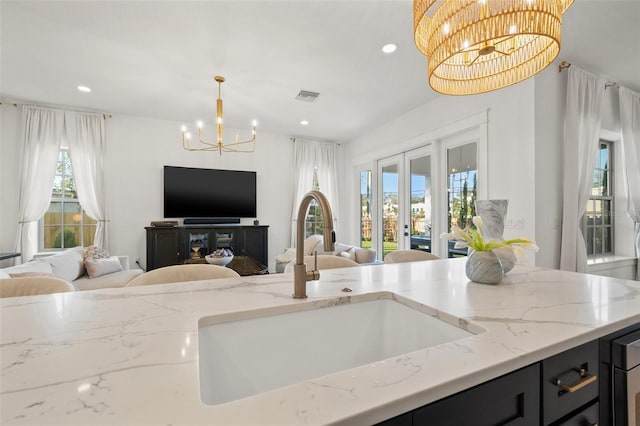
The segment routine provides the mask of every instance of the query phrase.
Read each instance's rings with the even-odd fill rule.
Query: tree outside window
[[[81,207],[77,197],[71,160],[68,149],[63,148],[59,150],[56,168],[56,173],[52,190],[52,198],[49,208],[41,220],[41,240],[40,249],[45,250],[62,249],[81,245],[88,246],[93,245],[96,227],[96,221],[87,215]]]

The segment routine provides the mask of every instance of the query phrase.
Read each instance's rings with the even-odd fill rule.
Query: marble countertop
[[[470,283],[464,274],[464,259],[385,265],[377,265],[322,271],[320,282],[308,283],[308,300],[292,299],[292,274],[283,274],[26,297],[0,299],[1,331],[0,423],[4,425],[191,424],[373,424],[527,365],[640,321],[640,283],[518,265],[498,286]],[[328,298],[344,297],[343,287],[352,288],[352,295],[388,291],[433,308],[433,314],[473,331],[487,330],[466,338],[216,406],[207,406],[200,401],[198,371],[198,322],[201,317],[268,308],[283,309],[294,304],[317,304]]]

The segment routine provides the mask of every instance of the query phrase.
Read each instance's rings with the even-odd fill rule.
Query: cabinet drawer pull
[[[591,374],[584,369],[580,369],[579,372],[581,378],[575,383],[571,385],[564,384],[560,379],[557,379],[556,384],[559,388],[567,392],[571,393],[576,391],[596,381],[597,379],[597,375]]]

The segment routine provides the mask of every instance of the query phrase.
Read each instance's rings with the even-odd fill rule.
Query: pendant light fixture
[[[534,75],[550,64],[558,55],[560,48],[562,16],[574,0],[414,0],[414,37],[417,48],[428,57],[428,81],[433,90],[447,95],[466,95],[488,92],[520,82]]]

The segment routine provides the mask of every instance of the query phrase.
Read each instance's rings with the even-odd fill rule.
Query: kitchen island
[[[464,273],[465,259],[445,259],[427,262],[365,266],[322,271],[320,281],[307,283],[308,300],[293,300],[292,274],[277,274],[197,282],[110,289],[0,300],[1,334],[0,423],[4,425],[197,424],[370,424],[379,422],[495,378],[626,327],[640,322],[640,282],[517,265],[498,286],[470,283]],[[201,402],[199,385],[198,326],[200,318],[216,315],[234,316],[243,311],[285,310],[296,304],[321,305],[328,299],[338,298],[345,304],[352,297],[370,293],[397,295],[427,307],[434,316],[473,332],[472,336],[211,407]]]

